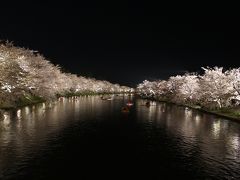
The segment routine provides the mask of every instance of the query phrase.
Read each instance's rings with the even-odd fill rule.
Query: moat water
[[[26,107],[13,111],[6,111],[0,122],[0,179],[86,179],[136,179],[140,178],[151,179],[240,179],[240,124],[226,119],[187,108],[153,101],[149,107],[145,106],[146,100],[137,99],[132,96],[114,96],[112,101],[102,100],[99,95],[90,97],[62,98],[54,103],[44,103]],[[129,114],[120,110],[130,98],[135,103],[130,109]]]

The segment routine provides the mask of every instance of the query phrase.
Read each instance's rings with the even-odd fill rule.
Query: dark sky
[[[119,3],[105,4],[99,1],[99,3],[79,4],[49,4],[45,5],[33,4],[14,4],[10,6],[1,6],[0,39],[13,41],[15,45],[27,47],[31,49],[38,50],[54,63],[62,66],[65,71],[106,80],[116,83],[133,86],[145,79],[165,79],[171,75],[181,74],[187,71],[196,71],[200,70],[201,66],[223,66],[227,68],[234,67],[240,67],[240,44],[240,39],[239,16],[233,12],[229,13],[208,12],[202,11],[184,13],[180,10],[176,11],[163,11],[166,7],[152,4],[136,3],[125,3],[119,0]],[[225,12],[221,10],[218,12]]]

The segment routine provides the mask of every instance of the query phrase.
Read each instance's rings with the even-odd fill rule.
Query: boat
[[[129,108],[127,107],[123,107],[122,110],[123,113],[129,113]]]
[[[145,105],[148,107],[150,106],[150,102],[148,100],[148,103],[147,101]]]
[[[104,100],[110,100],[108,101],[113,100],[113,97],[109,97],[111,96],[107,97],[101,96],[101,99]]]
[[[128,106],[133,106],[134,105],[131,101],[127,102],[126,106],[127,105]]]

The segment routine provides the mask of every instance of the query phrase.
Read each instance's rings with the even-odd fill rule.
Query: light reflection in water
[[[195,119],[197,125],[199,125],[199,122],[200,124],[201,119],[200,115],[196,114]]]
[[[0,120],[0,172],[14,166],[18,166],[18,163],[25,163],[39,152],[39,149],[47,149],[51,152],[47,143],[57,142],[66,128],[74,129],[77,125],[82,124],[89,131],[95,131],[89,122],[98,121],[97,125],[101,125],[101,121],[108,125],[108,116],[112,115],[115,119],[111,119],[110,124],[116,120],[121,126],[117,128],[122,134],[116,136],[119,138],[127,132],[130,137],[136,134],[132,128],[125,127],[130,124],[142,128],[140,134],[137,138],[142,137],[146,138],[145,143],[142,147],[149,149],[148,153],[155,150],[158,154],[163,149],[170,152],[174,152],[174,160],[179,161],[182,167],[186,166],[190,170],[194,164],[198,168],[214,175],[218,175],[220,173],[223,177],[226,172],[226,168],[230,168],[228,174],[237,173],[240,171],[238,164],[240,161],[240,125],[236,123],[223,119],[219,119],[214,116],[202,113],[198,111],[187,108],[171,105],[164,103],[151,102],[150,108],[146,106],[146,101],[137,99],[132,108],[128,118],[122,119],[121,109],[132,96],[114,96],[113,101],[104,101],[99,96],[87,97],[59,98],[56,103],[44,103],[19,109],[15,112],[4,112],[3,120]],[[127,131],[121,132],[123,126]],[[85,132],[78,132],[79,134]]]
[[[226,164],[233,169],[239,166],[235,163],[240,163],[240,125],[237,123],[222,119],[216,118],[215,116],[202,113],[196,110],[193,110],[189,108],[185,108],[172,105],[167,105],[162,103],[158,103],[156,108],[153,107],[148,109],[139,106],[137,109],[137,116],[139,120],[144,121],[144,120],[150,123],[152,119],[160,119],[157,121],[160,132],[164,126],[166,132],[166,136],[176,143],[171,148],[171,150],[181,150],[181,152],[184,152],[183,159],[194,158],[198,160],[203,169],[205,165],[206,166],[217,175],[222,168],[219,167],[219,170],[213,169],[213,165],[218,166],[222,166],[222,162]],[[139,100],[138,104],[143,104],[147,101]],[[196,154],[196,151],[199,152],[198,156],[192,154]],[[229,124],[235,124],[235,126],[229,126]],[[224,168],[222,171],[224,172]]]
[[[34,149],[46,146],[46,143],[50,141],[54,141],[55,136],[50,135],[56,133],[69,126],[76,121],[83,121],[95,117],[96,115],[101,116],[107,112],[113,106],[113,102],[108,101],[104,101],[98,96],[93,97],[64,98],[58,98],[57,103],[42,103],[37,105],[24,107],[21,109],[19,109],[15,112],[4,112],[2,121],[0,119],[0,164],[4,164],[5,168],[12,166],[16,163],[18,158],[20,159],[23,157],[29,158],[27,154],[35,153]],[[0,171],[2,170],[0,165]],[[9,147],[11,149],[9,152]]]
[[[235,135],[236,136],[229,137],[230,141],[230,143],[233,149],[238,150],[240,149],[239,144],[239,140],[240,142],[239,136]]]
[[[151,102],[149,108],[148,106],[149,109],[148,114],[150,122],[151,120],[152,122],[153,118],[155,118],[156,114],[156,102]]]
[[[212,130],[214,138],[219,138],[221,127],[220,129],[221,124],[221,120],[215,120],[212,125]]]
[[[3,123],[5,127],[9,126],[10,122],[10,115],[8,113],[4,113],[3,118],[4,116]]]
[[[21,120],[21,109],[17,110],[17,116],[18,120]]]

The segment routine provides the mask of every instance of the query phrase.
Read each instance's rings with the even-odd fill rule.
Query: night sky
[[[136,4],[126,3],[104,4],[102,1],[101,4],[94,3],[84,4],[59,4],[49,5],[27,4],[20,7],[18,5],[1,7],[0,39],[13,41],[15,45],[37,50],[53,63],[62,66],[64,71],[74,73],[99,79],[105,79],[114,83],[118,83],[125,85],[133,86],[145,79],[166,79],[171,75],[182,74],[188,71],[199,71],[202,66],[223,66],[227,68],[236,67],[240,67],[240,39],[239,16],[233,13],[183,13],[181,11],[169,12],[161,12],[165,7],[157,7],[140,3]]]

